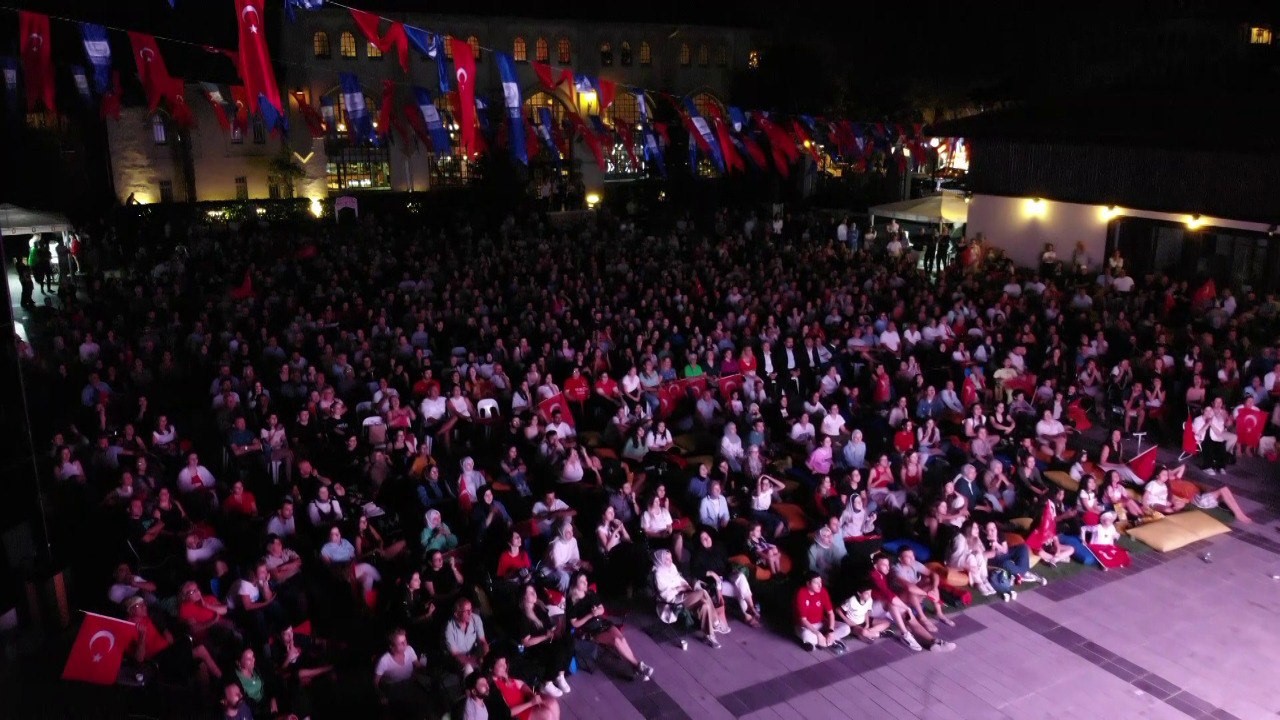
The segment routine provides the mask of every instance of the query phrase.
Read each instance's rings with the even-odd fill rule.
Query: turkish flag
[[[1210,304],[1216,297],[1217,293],[1215,280],[1210,278],[1198,289],[1193,293],[1192,300],[1193,307]]]
[[[101,102],[100,115],[103,119],[111,118],[117,121],[120,119],[121,103],[121,96],[122,92],[119,71],[112,71],[112,89],[108,92],[103,94]]]
[[[139,76],[147,100],[149,112],[155,112],[161,101],[172,89],[173,83],[157,44],[154,36],[146,34],[128,31],[129,36]]]
[[[1156,464],[1156,455],[1157,447],[1153,445],[1127,462],[1126,465],[1136,476],[1144,482],[1150,479],[1154,472]]]
[[[104,685],[113,685],[117,680],[125,649],[133,642],[136,630],[132,623],[111,617],[86,612],[85,617],[67,660],[62,676],[63,680],[74,680]]]
[[[20,29],[20,45],[28,111],[34,111],[38,101],[43,103],[48,112],[55,112],[55,79],[51,54],[50,25],[48,16],[31,12],[19,11]]]
[[[1239,446],[1247,448],[1255,448],[1259,445],[1267,420],[1267,414],[1263,411],[1256,408],[1241,407],[1237,412],[1235,420]]]
[[[166,94],[170,112],[178,128],[188,129],[196,123],[192,112],[185,99],[185,81],[181,78],[171,78],[169,88]]]
[[[1182,452],[1187,455],[1194,455],[1198,453],[1200,448],[1195,429],[1193,419],[1189,416],[1184,423],[1182,438]]]
[[[475,75],[475,59],[470,45],[464,40],[450,37],[449,41],[451,45],[454,63],[454,70],[458,88],[460,121],[463,151],[467,157],[473,156],[477,150],[476,135]]]
[[[572,427],[576,426],[572,413],[569,408],[567,399],[562,391],[561,392],[540,402],[538,406],[538,410],[544,421],[549,423],[552,419],[553,412],[558,409],[561,411],[562,420]]]
[[[721,377],[718,381],[718,389],[722,401],[727,403],[731,398],[733,393],[742,389],[744,381],[742,374],[735,374]]]
[[[284,119],[283,107],[266,42],[265,26],[257,4],[262,0],[236,0],[237,18],[239,33],[239,70],[244,81],[250,110],[260,112],[268,127],[275,129]]]

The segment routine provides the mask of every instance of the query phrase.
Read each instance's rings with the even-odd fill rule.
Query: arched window
[[[454,59],[453,58],[452,36],[446,36],[444,43],[446,57],[450,60]]]
[[[700,44],[698,51],[698,65],[706,67],[709,63],[709,47],[705,44]]]
[[[317,31],[313,37],[313,46],[314,56],[319,59],[329,59],[331,56],[331,47],[328,35],[323,31]]]
[[[366,54],[368,59],[377,59],[382,57],[383,53],[377,45],[371,42],[367,43]]]
[[[479,61],[481,56],[481,48],[477,37],[473,35],[468,37],[467,42],[471,49],[476,60]]]
[[[513,42],[513,59],[517,62],[527,62],[527,45],[524,38],[517,36]]]
[[[623,66],[630,66],[632,63],[632,51],[629,42],[623,41],[620,46],[620,64]]]
[[[562,37],[557,41],[558,64],[567,65],[572,62],[571,51],[571,44],[568,38]]]
[[[700,115],[704,117],[710,117],[719,114],[723,114],[723,104],[712,94],[704,91],[697,94],[693,98],[694,105]]]
[[[691,51],[690,47],[687,43],[683,43],[680,48],[679,55],[679,62],[681,66],[689,66],[691,63]]]
[[[602,41],[599,48],[600,52],[600,63],[602,67],[607,67],[612,66],[614,57],[611,43],[607,41]]]
[[[749,51],[748,56],[748,68],[752,70],[758,69],[760,65],[760,52],[754,49]]]
[[[638,103],[634,94],[630,92],[624,92],[617,95],[608,111],[615,125],[624,124],[632,126],[636,125],[640,120]]]
[[[728,52],[726,46],[720,44],[716,49],[715,62],[718,67],[725,67],[728,63]]]
[[[340,53],[343,58],[355,58],[357,54],[357,49],[355,37],[351,32],[343,32],[340,37]]]
[[[651,47],[647,41],[642,41],[639,48],[639,63],[643,66],[649,66],[652,61]]]
[[[153,140],[156,145],[167,145],[167,130],[164,119],[158,112],[152,118],[152,124]]]
[[[536,40],[535,47],[535,61],[545,63],[549,62],[549,46],[546,39],[541,37]]]

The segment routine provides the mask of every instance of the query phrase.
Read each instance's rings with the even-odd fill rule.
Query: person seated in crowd
[[[126,620],[133,625],[134,631],[132,639],[124,654],[129,660],[139,666],[153,664],[164,677],[173,679],[189,677],[192,670],[196,671],[202,684],[207,685],[210,679],[217,680],[222,678],[223,672],[205,645],[194,644],[186,637],[175,638],[172,632],[156,625],[143,598],[135,595],[124,602]]]
[[[672,607],[680,607],[691,613],[699,627],[704,642],[712,648],[719,649],[721,645],[714,635],[722,630],[727,631],[727,625],[720,627],[713,598],[701,579],[691,583],[682,576],[669,550],[658,550],[654,554],[653,584],[660,604],[659,613],[667,623],[674,620],[675,612]]]
[[[573,642],[563,615],[558,615],[553,618],[532,584],[526,584],[520,592],[519,597],[515,635],[519,640],[522,655],[521,660],[530,667],[529,673],[533,685],[540,688],[541,694],[553,698],[558,698],[572,691],[566,676],[574,653]]]
[[[360,561],[356,548],[353,543],[342,536],[340,527],[333,525],[328,532],[328,540],[320,549],[320,560],[341,580],[358,586],[362,589],[364,598],[369,598],[376,584],[381,581],[381,574],[371,563]]]
[[[582,639],[612,650],[632,667],[634,677],[647,681],[652,678],[654,671],[653,667],[639,660],[626,639],[621,627],[607,617],[603,603],[592,587],[586,573],[578,572],[573,578],[566,596],[566,614],[570,623]]]
[[[873,557],[872,568],[868,576],[868,580],[872,588],[872,595],[877,607],[889,615],[901,639],[908,648],[917,652],[923,650],[922,641],[928,644],[931,651],[948,651],[955,648],[954,643],[936,638],[937,629],[922,613],[918,614],[914,613],[894,587],[895,577],[890,556],[884,553],[878,553]]]
[[[932,633],[937,631],[937,627],[928,619],[923,608],[923,602],[927,600],[933,605],[934,615],[939,622],[954,627],[955,623],[945,614],[940,587],[943,579],[937,573],[916,560],[913,549],[907,545],[899,549],[897,561],[893,567],[893,586],[901,598],[925,627]]]
[[[452,616],[444,627],[444,642],[446,650],[461,669],[463,678],[477,669],[489,649],[483,622],[474,612],[471,600],[465,597],[458,599],[455,603]]]
[[[582,558],[572,522],[566,519],[559,523],[555,536],[548,546],[547,553],[547,566],[556,577],[559,586],[562,592],[568,589],[570,581],[574,573],[591,570],[591,564]]]
[[[427,655],[419,655],[409,643],[406,631],[402,628],[397,628],[388,633],[388,650],[378,658],[373,674],[374,686],[382,703],[398,714],[407,715],[416,714],[421,715],[429,703],[429,696],[424,674],[427,661]]]
[[[875,602],[872,597],[872,587],[869,582],[864,582],[856,587],[853,593],[841,604],[834,609],[835,618],[849,629],[849,634],[867,643],[872,643],[883,635],[884,631],[888,630],[892,624],[886,612],[882,609],[877,610]]]
[[[820,574],[816,572],[810,572],[806,575],[804,584],[797,590],[794,600],[795,632],[805,650],[811,651],[816,648],[826,648],[838,655],[843,654],[847,648],[842,641],[852,630],[848,624],[836,621],[835,610]]]
[[[690,576],[701,580],[712,595],[717,612],[720,628],[727,632],[726,599],[736,599],[743,619],[751,627],[760,627],[761,620],[759,607],[755,603],[753,591],[747,577],[746,568],[732,566],[722,544],[716,540],[711,531],[704,528],[697,533],[690,560]]]
[[[839,534],[841,520],[837,517],[833,517],[814,533],[814,540],[808,550],[808,566],[810,571],[818,574],[826,581],[830,581],[834,573],[838,573],[847,554],[846,548],[843,536]]]

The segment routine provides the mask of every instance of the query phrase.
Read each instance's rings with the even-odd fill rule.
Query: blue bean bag
[[[923,564],[929,561],[931,554],[928,548],[919,542],[911,539],[896,539],[885,541],[881,546],[883,551],[892,555],[896,556],[902,547],[909,547],[913,550],[916,560]]]
[[[1094,555],[1086,548],[1084,543],[1079,537],[1060,533],[1058,537],[1059,543],[1073,548],[1074,552],[1072,558],[1088,566],[1094,566],[1098,565],[1098,561]]]

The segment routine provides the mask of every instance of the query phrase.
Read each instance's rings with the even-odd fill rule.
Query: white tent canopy
[[[868,211],[873,225],[877,216],[930,225],[938,225],[945,223],[960,225],[967,222],[968,206],[965,202],[962,194],[954,192],[944,192],[939,194],[921,198],[913,199],[871,207]]]
[[[59,233],[72,231],[73,227],[66,217],[58,213],[31,210],[11,204],[0,204],[0,236],[29,235],[40,233]]]

